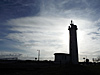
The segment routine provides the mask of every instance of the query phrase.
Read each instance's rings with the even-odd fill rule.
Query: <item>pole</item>
[[[40,58],[40,50],[36,50],[38,51],[38,62]]]

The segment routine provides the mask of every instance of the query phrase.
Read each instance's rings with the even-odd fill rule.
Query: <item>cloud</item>
[[[87,34],[91,36],[91,39],[96,40],[100,39],[99,36],[100,36],[100,32],[91,32]]]
[[[54,56],[52,55],[56,52],[65,52],[69,53],[69,34],[68,27],[70,23],[70,19],[66,18],[58,17],[49,17],[45,16],[47,17],[40,16],[36,16],[38,17],[27,17],[14,19],[8,20],[6,24],[11,25],[9,26],[13,26],[12,27],[8,29],[13,32],[14,30],[14,33],[10,33],[5,37],[9,40],[12,40],[16,42],[17,43],[19,43],[13,47],[15,47],[15,48],[32,53],[29,55],[36,56],[37,52],[36,50],[38,49],[41,50],[42,55],[43,53],[43,57],[46,56]],[[87,53],[87,51],[92,52],[88,50],[94,49],[92,50],[98,50],[99,45],[94,46],[96,45],[94,44],[100,43],[95,40],[96,41],[92,41],[97,38],[94,38],[93,34],[98,34],[98,32],[93,32],[94,30],[97,31],[97,26],[96,28],[95,23],[93,23],[90,21],[85,20],[83,19],[79,19],[77,18],[73,21],[75,22],[74,24],[78,26],[78,41],[79,49],[79,53],[80,55],[82,51],[86,51]],[[87,43],[85,42],[88,41]],[[91,38],[93,39],[90,39]]]
[[[56,0],[52,0],[46,1],[48,0],[40,0],[42,1],[36,0],[38,1],[33,0],[31,3],[31,0],[27,0],[26,2],[23,0],[18,0],[20,1],[13,3],[15,4],[10,4],[11,7],[9,7],[15,10],[11,12],[10,11],[12,9],[9,9],[9,13],[6,11],[8,10],[3,10],[9,14],[10,13],[12,15],[14,14],[15,16],[12,20],[12,18],[7,20],[5,24],[6,27],[6,25],[11,26],[7,28],[7,31],[9,31],[4,33],[6,33],[4,37],[5,37],[6,40],[10,42],[9,45],[10,45],[17,49],[29,52],[30,55],[32,55],[36,56],[37,52],[37,51],[35,50],[40,49],[44,56],[46,55],[49,56],[53,55],[54,52],[69,52],[69,48],[68,50],[69,44],[69,39],[68,26],[70,23],[70,19],[74,20],[74,24],[78,26],[78,37],[79,53],[83,52],[84,51],[88,52],[87,51],[91,52],[91,50],[96,51],[94,50],[99,50],[99,39],[100,41],[99,35],[100,21],[98,17],[99,17],[97,11],[99,11],[99,8],[96,7],[99,5],[98,0],[97,1],[91,0],[91,2],[88,0]],[[16,18],[15,8],[18,9],[17,13],[18,13]],[[9,4],[4,7],[5,9]],[[13,41],[12,43],[9,41]],[[29,15],[27,14],[31,14],[32,15]],[[14,8],[12,7],[13,5],[14,7]],[[24,13],[23,15],[22,12]],[[20,15],[21,13],[21,16],[18,15]],[[21,10],[20,8],[21,6]],[[19,4],[21,5],[18,5]],[[30,16],[32,17],[29,17]]]
[[[97,35],[100,34],[100,33],[96,32],[90,32],[92,33],[88,33],[88,35],[95,34]]]
[[[39,14],[40,8],[40,0],[25,0],[27,1],[21,0],[14,1],[12,0],[1,0],[0,3],[0,10],[3,12],[0,12],[0,18],[1,16],[0,21],[3,22],[4,22],[9,19],[16,18],[24,17],[31,16],[35,16]]]
[[[92,10],[91,7],[92,4],[88,1],[86,0],[82,1],[84,0],[74,0],[76,1],[72,0],[59,0],[56,2],[55,0],[45,1],[47,0],[42,0],[41,5],[40,16],[53,16],[58,17],[58,16],[62,17],[73,18],[79,18],[89,20],[94,20],[94,17],[96,17],[92,15],[97,15],[95,10],[96,8],[95,6]]]
[[[68,34],[67,30],[68,22],[66,21],[71,21],[65,18],[61,18],[49,17],[27,17],[25,18],[21,18],[8,20],[6,24],[11,25],[9,26],[13,26],[12,27],[8,29],[12,31],[13,32],[14,30],[14,33],[13,33],[9,33],[6,37],[6,39],[16,41],[14,42],[19,44],[13,47],[18,48],[19,48],[19,49],[31,52],[36,53],[36,50],[39,49],[44,52],[46,52],[44,56],[48,54],[47,53],[50,51],[51,52],[48,56],[54,55],[53,54],[54,52],[69,51],[67,50],[68,48],[67,44],[68,42],[68,36],[67,38]]]
[[[1,42],[3,39],[0,39]]]

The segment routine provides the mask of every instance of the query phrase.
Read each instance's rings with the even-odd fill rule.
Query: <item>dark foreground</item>
[[[9,62],[7,63],[0,63],[0,75],[100,75],[100,65],[57,65],[52,62]]]

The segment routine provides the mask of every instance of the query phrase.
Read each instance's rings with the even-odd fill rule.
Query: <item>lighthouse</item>
[[[69,34],[69,54],[65,53],[57,53],[53,54],[55,55],[55,63],[62,64],[69,64],[69,63],[77,65],[78,63],[78,50],[77,37],[77,31],[78,29],[76,25],[75,26],[73,22],[71,19],[71,23],[69,27],[68,26]]]
[[[69,34],[69,48],[70,58],[70,62],[73,64],[78,64],[78,51],[77,38],[77,31],[78,29],[76,25],[75,26],[72,20],[71,19],[71,23],[69,27],[68,26]]]

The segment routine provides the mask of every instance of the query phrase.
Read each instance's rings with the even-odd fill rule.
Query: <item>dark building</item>
[[[69,31],[69,53],[71,54],[61,53],[57,53],[53,54],[55,55],[55,62],[57,63],[61,63],[61,62],[65,63],[78,64],[78,51],[77,38],[77,26],[73,24],[72,20],[71,19],[71,23],[68,29]]]
[[[68,29],[69,31],[69,48],[70,56],[70,60],[72,64],[78,64],[78,52],[77,39],[77,26],[72,23],[72,19],[71,21],[71,25],[70,23],[71,27],[70,25]]]
[[[70,63],[70,54],[64,53],[57,53],[53,54],[55,55],[55,63],[59,64],[63,64]]]

